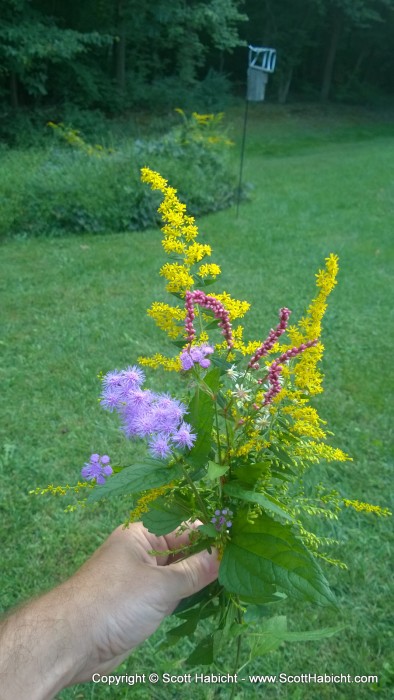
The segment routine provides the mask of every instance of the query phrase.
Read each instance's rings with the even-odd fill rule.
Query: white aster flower
[[[249,400],[250,398],[251,390],[247,389],[241,384],[236,383],[235,386],[235,391],[232,392],[232,395],[237,399],[238,399],[237,403],[241,403],[241,404]]]
[[[226,370],[226,373],[231,380],[234,381],[239,377],[239,373],[236,369],[236,365],[234,364],[232,364],[230,368]]]

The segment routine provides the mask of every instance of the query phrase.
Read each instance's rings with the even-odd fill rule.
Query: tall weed
[[[237,191],[235,175],[231,172],[230,161],[227,152],[231,146],[221,122],[221,115],[200,115],[195,113],[189,118],[179,109],[182,125],[173,127],[166,135],[152,139],[126,140],[115,149],[107,149],[95,144],[87,143],[79,132],[63,125],[51,124],[59,138],[50,149],[37,152],[31,162],[24,152],[8,153],[9,162],[17,175],[9,180],[8,173],[0,174],[0,182],[4,180],[0,202],[7,212],[0,220],[0,236],[12,236],[63,235],[67,233],[91,232],[95,233],[142,230],[155,222],[155,197],[141,185],[139,177],[140,168],[147,165],[162,172],[177,188],[180,197],[187,205],[192,214],[199,215],[224,208],[233,202]]]

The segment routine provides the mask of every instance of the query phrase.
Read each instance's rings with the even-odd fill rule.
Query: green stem
[[[235,671],[236,673],[239,665],[239,663],[241,654],[242,636],[240,633],[237,638],[237,646],[235,664]],[[242,616],[241,611],[238,607],[237,612],[237,619],[239,624],[243,623],[242,622]],[[236,688],[236,684],[233,684],[231,693],[230,698],[230,700],[233,700],[235,693]],[[239,600],[238,598],[238,602],[239,604]]]
[[[220,465],[222,464],[221,453],[220,439],[218,413],[217,406],[217,405],[215,402],[215,414],[216,434],[218,453],[218,460]]]
[[[200,327],[200,335],[202,334],[204,330],[202,318],[202,315],[200,311],[200,308],[198,308],[198,320]]]
[[[226,408],[224,418],[226,437],[226,445],[227,449],[226,454],[226,459],[230,461],[230,436],[228,426],[228,421],[227,412],[228,408],[226,405]]]
[[[187,481],[191,487],[194,494],[206,519],[207,524],[210,519],[209,514],[205,507],[205,505],[193,481],[187,471],[181,463],[181,468],[184,476]]]

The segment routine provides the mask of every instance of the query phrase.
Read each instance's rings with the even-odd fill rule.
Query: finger
[[[164,536],[168,545],[168,549],[175,550],[190,544],[190,535],[202,524],[200,521],[196,521],[191,523],[192,522],[183,523],[182,527]]]
[[[166,554],[162,556],[156,556],[156,561],[159,566],[163,566],[171,563],[187,555],[187,548],[191,541],[191,535],[201,523],[200,521],[183,523],[178,529],[164,536],[165,546],[156,549],[170,550],[174,550],[174,554]],[[178,550],[184,550],[179,552]]]
[[[177,601],[182,598],[192,595],[217,579],[220,563],[218,559],[216,550],[212,550],[212,552],[202,551],[187,558],[169,565],[163,571],[166,577],[171,580],[171,584],[168,588],[172,600]]]

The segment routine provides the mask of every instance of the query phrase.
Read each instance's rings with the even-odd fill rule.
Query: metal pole
[[[249,102],[246,98],[245,105],[244,121],[243,130],[243,135],[241,149],[240,171],[239,176],[238,192],[237,199],[236,218],[238,218],[241,193],[242,179],[243,168],[244,158],[245,145],[246,135],[246,130],[248,114],[248,106]]]

